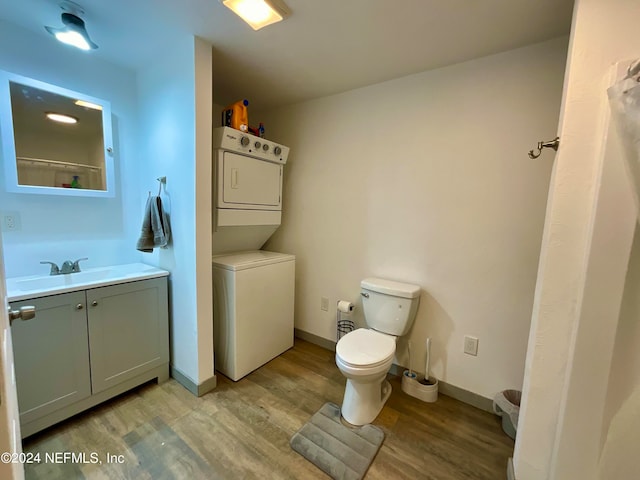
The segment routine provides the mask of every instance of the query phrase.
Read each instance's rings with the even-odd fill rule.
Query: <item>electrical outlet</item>
[[[477,356],[478,350],[478,338],[466,335],[464,338],[464,353],[470,355]]]
[[[21,225],[19,212],[2,212],[2,231],[16,231],[20,230]]]
[[[329,299],[326,297],[321,297],[321,302],[320,306],[321,310],[326,311],[330,310],[329,309]]]

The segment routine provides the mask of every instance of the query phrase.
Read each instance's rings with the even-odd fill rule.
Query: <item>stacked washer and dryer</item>
[[[294,328],[294,298],[295,256],[259,250],[281,224],[283,171],[289,152],[288,147],[226,127],[213,129],[213,202],[212,263],[215,366],[218,371],[235,381],[245,376],[293,346]]]

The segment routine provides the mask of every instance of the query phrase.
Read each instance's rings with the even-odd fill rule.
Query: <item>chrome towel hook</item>
[[[544,142],[544,141],[538,142],[537,147],[537,153],[534,153],[534,150],[530,150],[528,154],[529,158],[534,159],[539,157],[542,153],[542,149],[547,148],[551,148],[555,151],[557,151],[559,146],[559,137],[557,137],[553,140]]]
[[[160,196],[162,192],[162,188],[164,185],[166,189],[166,176],[160,176],[162,177],[158,177],[157,180],[159,183],[159,187],[158,196]]]

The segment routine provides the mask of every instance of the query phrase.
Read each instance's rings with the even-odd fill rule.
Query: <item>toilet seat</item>
[[[351,367],[357,369],[369,369],[384,365],[392,361],[395,353],[396,345],[396,338],[374,330],[361,328],[347,334],[339,340],[336,346],[336,356],[344,366]]]

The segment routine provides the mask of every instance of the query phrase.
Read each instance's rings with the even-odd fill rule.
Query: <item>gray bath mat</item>
[[[326,403],[290,440],[291,447],[334,479],[339,480],[357,480],[362,479],[380,447],[384,439],[384,434],[380,428],[369,424],[361,427],[349,428],[343,425],[340,420],[340,410],[338,406],[332,403]]]

